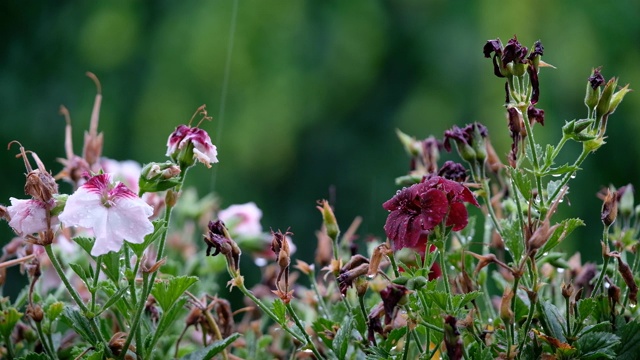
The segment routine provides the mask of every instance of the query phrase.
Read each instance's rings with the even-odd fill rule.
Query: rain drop
[[[259,267],[265,266],[267,264],[267,260],[263,258],[259,257],[254,260],[255,265]]]

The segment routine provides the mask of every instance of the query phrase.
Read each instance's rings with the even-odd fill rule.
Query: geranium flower
[[[196,127],[190,127],[186,125],[179,125],[171,134],[168,139],[167,146],[167,151],[166,155],[171,157],[175,161],[182,162],[187,166],[193,165],[195,159],[206,165],[207,167],[211,167],[210,163],[217,163],[217,148],[212,142],[207,132],[200,128]]]
[[[261,234],[262,228],[260,222],[262,215],[262,211],[258,208],[254,202],[247,202],[249,203],[232,205],[226,209],[220,211],[217,217],[226,224],[229,224],[230,229],[235,235],[247,237],[257,236]]]
[[[153,213],[153,209],[122,183],[118,182],[114,184],[108,174],[101,174],[92,177],[74,193],[68,197],[64,210],[59,216],[59,220],[66,226],[77,226],[93,229],[96,240],[91,252],[93,256],[103,255],[111,251],[120,251],[124,240],[133,243],[143,243],[145,235],[153,233],[153,226],[149,218]]]
[[[428,234],[438,225],[445,221],[445,226],[452,227],[452,231],[459,231],[466,227],[468,220],[468,215],[464,201],[480,207],[471,191],[462,184],[438,176],[434,176],[423,182],[398,191],[395,196],[383,204],[384,209],[391,211],[383,228],[391,242],[393,250],[398,250],[406,247],[413,248],[417,246],[421,235]]]
[[[47,223],[47,214],[53,206],[53,204],[49,205],[42,201],[34,199],[24,200],[14,198],[10,198],[11,205],[6,208],[10,218],[9,224],[19,236],[25,236],[30,234],[37,233],[47,230],[49,226]],[[50,223],[51,226],[58,224],[58,220],[56,216],[51,216]]]

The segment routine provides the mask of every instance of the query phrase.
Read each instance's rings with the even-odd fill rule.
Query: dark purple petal
[[[527,68],[527,70],[529,74],[530,80],[532,87],[531,104],[534,105],[538,102],[539,98],[539,85],[538,74],[536,70],[533,65],[530,64]]]
[[[504,46],[503,53],[501,58],[503,65],[511,62],[518,63],[524,63],[528,50],[528,49],[520,44],[515,36],[511,39],[510,39],[505,47]]]
[[[544,126],[544,110],[535,108],[533,105],[530,105],[527,110],[527,114],[529,118],[530,123],[536,122],[539,123]]]
[[[540,40],[539,40],[534,43],[534,46],[531,52],[528,57],[529,60],[531,60],[535,57],[538,56],[542,56],[544,51],[544,48]]]
[[[605,80],[600,71],[601,71],[601,67],[597,67],[599,68],[594,69],[592,74],[588,79],[589,82],[591,87],[595,90],[596,89],[603,84],[604,84]]]
[[[467,177],[466,170],[463,165],[452,161],[447,161],[441,168],[438,173],[438,176],[448,179],[453,181],[460,182],[464,181]]]
[[[455,202],[451,204],[449,212],[447,219],[446,226],[453,226],[452,231],[458,231],[463,229],[467,226],[468,222],[468,214],[466,208],[462,202]]]
[[[483,53],[485,58],[490,58],[492,53],[501,54],[502,52],[502,45],[501,40],[497,38],[498,39],[488,40],[486,43],[483,48]]]
[[[462,146],[465,145],[469,145],[469,139],[465,132],[457,126],[455,124],[450,130],[446,130],[444,134],[444,138],[443,143],[445,149],[449,152],[451,151],[451,146],[449,141],[450,139],[454,141]]]

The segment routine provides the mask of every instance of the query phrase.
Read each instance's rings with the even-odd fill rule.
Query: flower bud
[[[396,134],[408,155],[412,157],[416,157],[416,156],[420,155],[420,142],[413,137],[412,137],[398,129],[396,129]]]
[[[639,288],[635,281],[633,273],[629,265],[627,264],[618,256],[617,258],[618,264],[618,270],[626,285],[629,290],[629,299],[632,304],[637,304],[637,297]]]
[[[181,172],[180,167],[169,161],[162,163],[150,163],[145,165],[142,169],[139,181],[140,194],[147,192],[155,192],[167,190],[179,184],[180,180],[178,176]]]
[[[513,289],[506,287],[501,300],[500,309],[499,315],[505,324],[511,324],[514,319],[514,314],[511,308],[511,302],[515,294]]]
[[[606,84],[599,99],[598,103],[596,107],[596,119],[598,120],[602,119],[603,116],[609,112],[610,103],[613,95],[613,93],[617,86],[618,78],[611,78]]]
[[[574,288],[572,284],[571,283],[567,284],[564,283],[563,282],[561,292],[562,290],[562,296],[566,299],[570,298],[573,294],[574,292]]]
[[[619,188],[616,193],[618,199],[619,211],[625,218],[631,217],[634,213],[634,190],[633,185],[629,184]]]
[[[590,112],[595,108],[598,103],[601,93],[600,86],[604,83],[604,79],[600,72],[601,68],[599,67],[592,70],[592,73],[588,80],[586,88],[586,93],[585,97],[584,102]]]
[[[601,219],[604,225],[608,227],[612,225],[615,221],[617,216],[618,208],[618,204],[617,197],[614,191],[613,194],[610,189],[608,189],[604,199],[601,214]]]
[[[613,94],[609,105],[608,114],[610,114],[614,113],[618,106],[624,98],[627,93],[633,90],[629,89],[629,83],[622,88],[622,89],[617,92]]]
[[[340,232],[335,216],[332,209],[327,200],[323,200],[319,202],[317,208],[322,214],[323,219],[323,223],[325,227],[327,235],[336,243],[338,236]]]
[[[44,317],[44,313],[42,309],[39,305],[35,304],[37,305],[29,305],[27,306],[26,315],[30,317],[37,323],[41,322],[42,321]]]

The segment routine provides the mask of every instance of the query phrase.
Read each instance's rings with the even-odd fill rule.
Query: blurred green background
[[[199,105],[206,104],[215,121],[203,125],[218,147],[220,163],[209,170],[200,165],[189,175],[188,184],[197,187],[201,195],[213,190],[223,199],[222,207],[254,200],[264,212],[263,227],[283,230],[290,226],[302,258],[310,259],[317,240],[313,234],[321,220],[314,203],[333,194],[338,219],[344,230],[355,216],[362,215],[361,240],[370,234],[381,236],[386,213],[380,205],[395,192],[394,178],[407,172],[408,161],[394,133],[395,127],[422,139],[431,134],[441,137],[445,129],[477,120],[486,124],[498,153],[504,158],[511,144],[503,109],[503,81],[493,75],[491,61],[481,55],[485,40],[500,37],[505,43],[514,33],[526,47],[541,38],[545,48],[544,60],[558,68],[542,70],[540,107],[546,111],[546,127],[535,126],[539,141],[558,141],[563,121],[585,116],[584,89],[592,67],[603,65],[604,77],[619,76],[621,85],[640,86],[640,3],[634,0],[607,2],[592,0],[550,1],[371,1],[289,1],[226,0],[222,1],[86,2],[3,2],[0,6],[0,145],[16,140],[37,153],[55,174],[62,168],[55,158],[64,157],[64,119],[57,114],[60,103],[71,111],[76,154],[81,152],[83,130],[87,129],[96,87],[84,74],[92,70],[101,80],[104,94],[100,126],[105,135],[104,155],[117,160],[164,161],[166,139],[177,124],[186,123]],[[584,164],[584,170],[572,184],[569,206],[562,205],[562,214],[583,218],[589,226],[573,234],[561,248],[571,252],[578,247],[592,259],[599,255],[600,203],[594,194],[604,185],[638,184],[640,149],[636,140],[640,131],[640,97],[631,92],[610,121],[608,144]],[[1,152],[0,202],[7,204],[9,196],[22,197],[24,167],[13,150]],[[6,223],[0,230],[2,244],[13,236]],[[565,159],[572,162],[579,148],[573,143]]]

